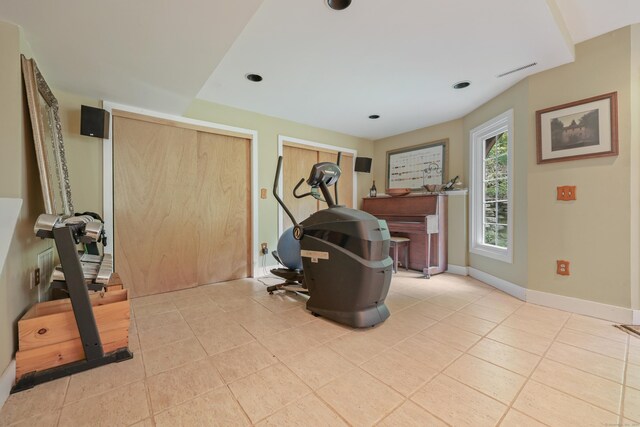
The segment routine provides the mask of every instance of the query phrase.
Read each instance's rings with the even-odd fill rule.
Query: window
[[[513,231],[512,189],[513,139],[513,110],[510,110],[472,130],[470,134],[471,153],[470,157],[471,197],[470,216],[471,214],[470,252],[507,262],[512,263]]]

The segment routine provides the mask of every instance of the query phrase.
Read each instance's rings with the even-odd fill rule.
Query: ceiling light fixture
[[[246,79],[253,82],[259,82],[263,80],[262,76],[258,74],[251,74],[251,73],[245,75]]]
[[[455,83],[452,87],[455,89],[463,89],[468,87],[471,83],[468,81],[462,81]]]
[[[369,115],[368,118],[373,120],[381,118],[380,117],[380,115],[375,114],[373,115]]]
[[[351,0],[327,0],[327,3],[329,7],[335,10],[343,10],[350,6],[351,2]]]

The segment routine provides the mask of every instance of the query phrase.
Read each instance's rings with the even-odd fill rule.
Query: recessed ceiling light
[[[471,83],[468,81],[461,81],[457,83],[455,83],[452,87],[455,89],[463,89],[468,87]]]
[[[335,10],[343,10],[350,6],[351,2],[351,0],[327,0],[327,3],[329,7]]]
[[[262,76],[258,74],[251,74],[251,73],[244,76],[250,81],[255,82],[259,82],[263,80]]]
[[[369,115],[368,118],[371,119],[379,119],[380,117],[380,115],[375,114],[373,115]]]

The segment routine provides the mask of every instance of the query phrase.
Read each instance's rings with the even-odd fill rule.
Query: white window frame
[[[471,130],[470,135],[470,207],[469,211],[470,217],[470,234],[469,249],[471,253],[491,258],[508,263],[513,263],[513,219],[514,215],[513,204],[513,147],[514,143],[513,120],[513,108]],[[507,205],[508,209],[507,228],[507,248],[484,244],[483,237],[484,195],[483,176],[484,141],[506,131],[508,136],[507,158]]]

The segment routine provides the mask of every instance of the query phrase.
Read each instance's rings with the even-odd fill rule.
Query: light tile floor
[[[132,300],[130,343],[135,358],[55,381],[9,397],[0,414],[0,425],[55,426],[298,425],[471,426],[589,426],[640,425],[640,340],[615,329],[609,322],[524,303],[471,278],[442,274],[426,280],[413,273],[401,272],[394,276],[387,302],[393,315],[383,324],[366,330],[354,330],[314,316],[304,309],[304,298],[293,294],[267,295],[263,283],[247,279]]]

